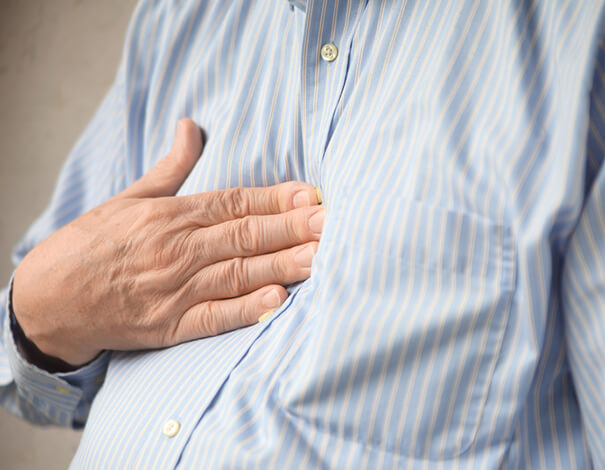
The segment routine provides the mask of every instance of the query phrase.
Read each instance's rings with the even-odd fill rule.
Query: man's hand
[[[13,302],[15,315],[25,334],[42,352],[76,366],[90,361],[104,349],[127,350],[165,347],[195,339],[218,334],[254,323],[266,311],[277,308],[288,297],[283,285],[307,279],[323,225],[324,209],[318,203],[314,188],[306,184],[292,182],[266,188],[239,188],[188,196],[174,197],[199,157],[203,147],[200,129],[191,120],[181,120],[178,126],[175,142],[169,154],[143,177],[121,193],[62,228],[32,250],[19,265],[14,277]]]

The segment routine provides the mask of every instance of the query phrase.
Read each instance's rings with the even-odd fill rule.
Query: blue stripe
[[[213,2],[142,0],[133,14],[115,83],[66,161],[50,205],[13,252],[15,264],[50,233],[133,183],[169,150],[176,120],[188,115],[201,125],[209,137],[202,156],[178,194],[184,195],[237,186],[265,186],[297,178],[321,187],[328,214],[310,279],[290,289],[290,297],[267,322],[230,333],[152,352],[110,352],[77,373],[51,376],[23,361],[8,330],[8,288],[1,293],[0,403],[21,417],[42,424],[87,425],[71,468],[535,468],[540,469],[605,468],[605,175],[605,42],[602,1],[522,1],[314,0]],[[179,420],[180,430],[172,439],[162,435],[162,425],[169,419]],[[332,42],[339,51],[334,62],[321,60],[320,48]]]

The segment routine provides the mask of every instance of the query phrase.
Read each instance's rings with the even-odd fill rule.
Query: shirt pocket
[[[315,258],[313,280],[317,287],[317,295],[311,308],[309,325],[311,333],[299,356],[304,374],[298,375],[283,388],[283,399],[289,412],[317,428],[319,432],[377,447],[388,452],[425,459],[454,457],[469,448],[476,436],[506,327],[515,283],[515,254],[511,230],[477,214],[440,207],[404,198],[367,200],[362,193],[347,195],[329,207],[319,252]]]

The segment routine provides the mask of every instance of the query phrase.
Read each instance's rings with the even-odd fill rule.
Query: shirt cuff
[[[11,319],[14,315],[12,309],[12,297],[9,291],[9,312],[5,317],[4,334],[4,342],[14,382],[20,395],[42,413],[49,415],[66,414],[72,417],[71,421],[76,426],[84,423],[93,398],[101,386],[103,382],[109,359],[109,351],[104,352],[95,359],[80,368],[69,372],[53,373],[46,371],[27,361],[20,352],[11,324]],[[10,288],[12,292],[12,278]]]

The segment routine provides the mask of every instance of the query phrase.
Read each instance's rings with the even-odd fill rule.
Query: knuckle
[[[255,218],[248,216],[239,220],[233,224],[232,237],[231,239],[235,248],[245,254],[258,252],[259,247],[260,238],[258,235],[259,230],[260,230],[258,222]]]
[[[285,279],[289,278],[293,270],[292,263],[289,256],[287,256],[282,253],[277,253],[272,258],[272,268],[273,272],[277,279]]]
[[[306,214],[305,210],[297,210],[286,217],[285,223],[285,227],[287,231],[289,237],[294,241],[298,241],[307,239],[310,235],[310,231]]]
[[[213,301],[209,301],[205,303],[205,308],[200,317],[200,326],[202,334],[206,336],[215,336],[225,331],[224,316],[219,302]]]
[[[224,276],[226,284],[231,292],[233,293],[233,296],[238,295],[243,291],[247,283],[247,268],[243,258],[237,257],[229,260],[226,264]]]
[[[194,298],[196,291],[196,287],[200,282],[200,277],[201,277],[199,273],[193,274],[188,273],[187,276],[181,284],[179,288],[173,293],[173,301],[175,305],[181,305],[189,299]],[[175,279],[178,275],[178,273],[175,273]]]
[[[244,217],[250,213],[250,201],[247,193],[244,188],[238,187],[232,189],[224,194],[227,196],[226,203],[226,208],[227,212],[236,218],[240,218]]]
[[[179,273],[190,274],[192,269],[196,268],[200,259],[207,259],[208,255],[208,248],[205,243],[200,243],[199,236],[195,230],[185,230],[184,232],[173,237],[176,244],[173,249],[175,255],[171,257],[172,263],[176,270],[175,275],[178,275]]]
[[[235,313],[236,322],[240,327],[252,324],[257,319],[260,314],[258,313],[254,314],[254,309],[250,306],[249,302],[245,302]]]
[[[295,186],[293,182],[286,182],[274,187],[269,190],[269,204],[272,212],[276,213],[280,212],[284,212],[290,209],[292,205],[291,201],[293,196]]]
[[[146,226],[152,224],[158,220],[159,216],[158,209],[152,200],[148,200],[146,199],[139,203],[136,211],[138,222],[137,226]]]

